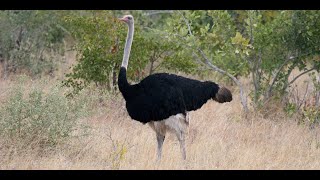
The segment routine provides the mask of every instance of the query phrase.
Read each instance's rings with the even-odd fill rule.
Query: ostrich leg
[[[158,159],[156,160],[160,161],[161,160],[162,148],[165,137],[165,136],[157,132],[157,134],[156,132],[158,146],[157,147],[157,155]]]
[[[185,160],[186,160],[186,156],[185,143],[185,133],[182,131],[178,131],[180,132],[176,132],[176,134],[180,144],[180,149],[182,154],[182,158]]]
[[[156,132],[157,144],[157,161],[159,162],[161,159],[162,149],[163,143],[165,139],[166,129],[165,123],[163,121],[157,122],[152,121],[148,123],[152,129]]]
[[[187,115],[186,113],[182,113],[180,114],[179,114],[172,116],[167,120],[165,122],[166,127],[174,132],[176,135],[180,144],[180,148],[182,155],[182,157],[185,161],[186,159],[185,140],[185,134],[188,128],[189,120],[189,116],[187,121]]]

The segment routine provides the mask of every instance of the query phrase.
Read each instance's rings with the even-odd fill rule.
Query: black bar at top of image
[[[3,10],[8,9],[42,9],[59,10],[57,9],[66,10],[90,10],[149,10],[168,9],[172,10],[177,9],[193,10],[222,9],[243,9],[247,10],[251,9],[272,10],[278,10],[282,9],[286,10],[295,9],[319,9],[320,6],[318,6],[316,0],[247,0],[180,0],[24,0],[12,0],[4,2],[1,6]]]

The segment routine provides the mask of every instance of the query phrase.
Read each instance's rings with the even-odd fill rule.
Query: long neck
[[[134,31],[134,27],[133,23],[128,25],[128,32],[125,46],[124,51],[123,59],[119,74],[118,79],[118,86],[120,91],[126,100],[130,97],[133,92],[132,89],[131,85],[128,83],[126,74],[128,63],[130,53],[133,37]]]
[[[128,27],[128,31],[127,35],[126,42],[125,46],[124,51],[123,59],[121,67],[125,67],[123,68],[127,69],[129,59],[131,48],[132,43],[133,39],[134,29],[134,23],[129,23]]]

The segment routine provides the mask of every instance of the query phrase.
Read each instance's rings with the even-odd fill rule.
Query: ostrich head
[[[132,15],[126,15],[121,18],[119,18],[119,20],[124,22],[128,24],[129,26],[129,24],[133,24],[134,23],[134,19]]]
[[[228,89],[224,87],[220,87],[214,98],[212,99],[220,103],[231,102],[232,100],[232,94],[229,89]]]

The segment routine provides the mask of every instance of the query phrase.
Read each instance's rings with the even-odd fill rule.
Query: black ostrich
[[[216,83],[208,81],[203,82],[187,78],[172,74],[162,73],[154,74],[147,77],[137,84],[131,85],[127,82],[126,72],[133,38],[134,30],[134,21],[133,16],[127,15],[120,19],[128,25],[128,31],[121,68],[119,73],[118,82],[119,89],[125,99],[127,111],[131,118],[144,124],[148,123],[156,133],[158,148],[157,154],[160,161],[161,157],[162,147],[165,137],[166,131],[174,132],[178,138],[183,159],[186,159],[185,144],[185,135],[189,122],[187,114],[190,111],[200,109],[210,98],[220,103],[228,102],[232,101],[232,94],[227,88],[221,87]]]

